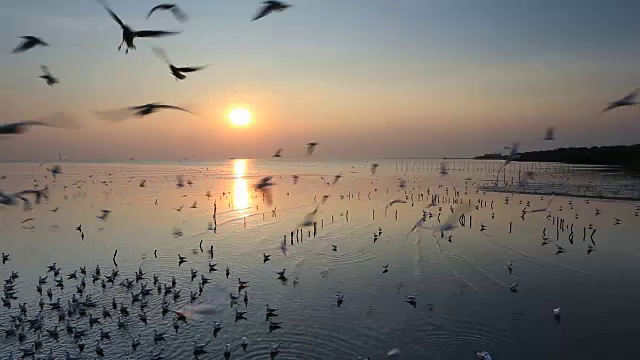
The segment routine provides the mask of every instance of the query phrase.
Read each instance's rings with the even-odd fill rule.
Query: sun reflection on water
[[[244,177],[247,171],[247,167],[248,161],[245,159],[233,159],[234,177],[235,177],[233,187],[233,205],[234,209],[243,209],[249,207],[251,202],[251,197],[250,195],[248,181]]]

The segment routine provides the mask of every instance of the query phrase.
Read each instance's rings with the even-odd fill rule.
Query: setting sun
[[[234,126],[239,127],[243,127],[247,126],[251,123],[252,119],[252,114],[247,109],[243,108],[235,108],[230,112],[228,116],[230,123]]]

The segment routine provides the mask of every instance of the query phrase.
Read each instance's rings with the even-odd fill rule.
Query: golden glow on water
[[[251,202],[251,194],[250,194],[248,181],[244,177],[245,173],[246,175],[248,161],[245,159],[233,159],[234,177],[235,177],[233,187],[233,209],[241,209],[249,207]]]

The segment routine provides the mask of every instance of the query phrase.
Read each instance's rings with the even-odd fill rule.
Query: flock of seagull
[[[150,277],[141,268],[129,278],[122,279],[116,264],[117,250],[113,257],[116,267],[105,273],[98,265],[90,274],[84,266],[64,275],[56,262],[46,268],[47,273],[40,276],[35,288],[39,295],[39,302],[35,305],[17,301],[18,311],[10,315],[11,321],[4,329],[6,339],[15,338],[21,343],[25,343],[32,329],[35,337],[30,345],[19,348],[23,357],[34,357],[46,353],[42,359],[55,360],[52,348],[44,352],[41,333],[58,342],[62,325],[78,350],[66,350],[66,360],[78,359],[78,353],[85,353],[85,339],[91,335],[96,338],[92,353],[101,358],[105,356],[104,342],[111,338],[107,324],[115,323],[117,330],[127,330],[131,312],[136,311],[140,322],[147,324],[147,310],[149,297],[161,295],[161,314],[173,316],[172,326],[176,334],[193,317],[214,312],[207,304],[193,305],[211,280],[196,269],[191,269],[192,282],[197,279],[198,289],[190,291],[189,298],[192,304],[180,309],[175,309],[175,303],[182,295],[174,275],[169,279],[162,279],[156,273]],[[404,191],[405,197],[390,201],[385,207],[385,212],[395,206],[423,201],[429,201],[421,216],[410,231],[409,235],[423,229],[428,230],[442,252],[441,238],[451,243],[455,229],[472,225],[469,213],[483,209],[493,209],[493,202],[489,205],[481,199],[463,204],[461,192],[467,193],[474,190],[467,186],[450,188],[440,185],[437,191],[420,192],[414,189],[408,189],[407,180],[400,178],[398,188]],[[532,208],[530,201],[523,203],[522,220],[531,214],[545,213],[548,219],[556,228],[556,240],[551,240],[544,229],[542,233],[542,246],[552,243],[556,246],[556,256],[566,252],[567,248],[561,244],[560,232],[570,229],[569,242],[574,245],[573,223],[565,225],[565,219],[552,215],[552,195],[543,208]],[[136,30],[126,23],[102,0],[98,0],[112,20],[122,29],[122,40],[117,50],[136,50],[135,38],[152,38],[179,35],[177,31],[153,30]],[[95,112],[99,117],[117,122],[132,116],[141,117],[163,110],[175,110],[194,114],[182,107],[155,102],[111,111]],[[0,192],[0,205],[10,206],[22,205],[27,212],[32,206],[49,200],[50,188],[36,188],[10,193]],[[71,127],[62,112],[38,120],[18,122],[0,125],[0,134],[22,134],[32,126]],[[153,47],[153,53],[166,63],[172,76],[178,81],[186,79],[187,75],[204,69],[209,65],[189,66],[175,66],[163,48]],[[2,303],[11,312],[18,298],[19,273],[12,271],[9,277],[4,280]],[[244,319],[246,312],[237,308],[239,300],[248,305],[248,281],[238,278],[238,294],[230,293],[229,298],[236,321]],[[159,4],[147,13],[147,20],[158,11],[168,11],[181,23],[188,21],[188,15],[176,4]],[[265,1],[251,21],[260,19],[270,14],[288,9],[292,6],[279,1]],[[22,42],[11,52],[17,54],[49,45],[44,39],[33,36],[22,36]],[[255,186],[267,205],[273,205],[273,175],[261,179]],[[297,224],[299,228],[316,227],[319,210],[331,195],[324,195],[321,202]],[[638,89],[607,105],[602,112],[638,104],[636,100]],[[590,224],[583,229],[583,240],[587,245],[587,255],[595,250],[595,228]],[[96,299],[88,286],[100,287],[112,295],[110,307]],[[274,320],[279,310],[266,304],[265,313],[270,330],[278,329],[281,323]],[[131,334],[131,350],[122,351],[121,358],[126,359],[148,338]],[[518,159],[519,142],[504,148],[510,152],[497,174],[511,162]],[[201,343],[193,339],[193,354],[196,358],[210,352],[209,341]],[[61,82],[42,64],[40,77],[51,87]],[[166,343],[168,334],[160,329],[154,329],[151,338],[154,343]],[[150,350],[147,358],[154,360],[166,359],[161,347],[158,351]],[[270,346],[269,354],[272,359],[281,352],[281,343],[275,343]],[[555,127],[548,127],[543,140],[555,140]],[[490,352],[478,350],[475,354],[478,359],[491,360]],[[306,146],[307,154],[312,156],[319,142],[308,142]],[[222,352],[227,360],[233,352],[232,344],[226,343]],[[105,208],[96,218],[106,222],[112,211]],[[214,338],[223,328],[222,321],[213,321]],[[53,179],[62,173],[61,167],[57,165],[49,169]],[[415,307],[418,295],[405,295],[405,301]],[[244,337],[238,341],[244,352],[250,345],[249,338]],[[337,293],[335,303],[339,306],[345,301],[344,294]],[[550,314],[560,322],[560,308],[553,308]],[[519,292],[520,282],[514,282],[508,289],[514,293]],[[334,187],[344,175],[338,174],[328,184]],[[2,265],[11,262],[11,255],[2,253]],[[280,148],[273,153],[274,158],[283,158],[284,150]],[[393,357],[400,355],[399,349],[392,349],[386,356]],[[217,263],[209,263],[208,273],[217,271]],[[510,262],[505,266],[510,276],[513,272],[514,264]],[[380,164],[371,164],[370,172],[374,176]],[[185,263],[187,258],[178,254],[178,265]],[[275,273],[280,278],[286,278],[286,269]],[[74,290],[70,297],[63,291],[67,286]],[[449,171],[443,165],[439,171],[444,177]],[[293,185],[300,181],[300,176],[293,174]],[[127,299],[123,299],[116,289],[123,289]],[[185,186],[180,177],[176,185],[179,189]],[[286,234],[281,248],[286,255]],[[591,232],[590,243],[586,243],[587,229]],[[481,224],[480,231],[485,233],[488,226]],[[264,253],[264,262],[270,261],[270,255]],[[388,264],[383,266],[383,273],[390,271]],[[227,267],[225,273],[228,279],[232,271]],[[513,196],[506,196],[504,200],[507,205]],[[82,225],[77,229],[84,240]],[[567,206],[573,210],[573,203],[569,199]],[[338,251],[338,245],[332,244],[332,251]],[[90,333],[94,327],[99,327],[99,332]],[[6,359],[15,359],[12,351]],[[621,225],[620,219],[615,218],[615,225]],[[431,219],[438,220],[435,224],[427,224]],[[440,216],[447,213],[447,218],[441,221]],[[634,215],[638,216],[640,209],[636,208]],[[144,187],[144,179],[139,186]],[[596,209],[596,217],[601,211]]]
[[[189,305],[178,308],[176,303],[184,296],[175,276],[164,278],[157,274],[147,274],[141,267],[130,277],[122,279],[116,261],[117,249],[113,256],[114,268],[104,273],[98,264],[92,273],[83,266],[64,275],[56,262],[48,266],[35,285],[39,300],[36,305],[18,301],[19,274],[14,270],[4,282],[2,304],[9,312],[17,302],[18,311],[10,315],[11,322],[4,329],[7,339],[14,338],[24,344],[32,330],[35,337],[30,345],[19,348],[24,358],[46,353],[42,359],[55,359],[52,348],[43,352],[42,333],[58,342],[61,332],[57,328],[63,325],[78,350],[66,349],[66,360],[72,360],[85,353],[87,337],[96,338],[92,352],[101,358],[105,355],[104,342],[111,339],[112,323],[120,331],[127,331],[135,310],[140,323],[147,324],[149,300],[155,295],[161,297],[160,316],[171,315],[174,333],[196,316],[216,314],[214,306],[196,303],[212,280],[204,274],[218,272],[218,264],[212,262],[203,270],[192,268],[190,272],[191,282],[197,285],[197,290],[189,290]],[[493,201],[484,200],[482,191],[469,179],[461,186],[441,184],[434,188],[422,189],[415,178],[413,188],[406,179],[401,178],[395,190],[405,196],[391,201],[384,208],[385,212],[396,207],[424,203],[421,217],[406,236],[424,229],[429,230],[439,252],[446,252],[442,238],[452,244],[454,234],[459,228],[472,227],[471,212],[476,211],[492,211],[491,218],[495,217]],[[556,228],[556,237],[552,240],[545,227],[542,231],[542,246],[552,243],[556,246],[555,256],[568,251],[560,232],[570,231],[567,241],[574,246],[574,225],[559,216],[567,205],[566,212],[574,210],[573,199],[558,205],[556,196],[550,196],[542,207],[534,207],[531,200],[519,200],[518,205],[522,206],[521,219],[540,213]],[[15,194],[0,194],[6,206],[16,205],[18,199],[24,202],[26,212],[33,206],[26,196],[33,195],[35,205],[49,200],[49,186],[40,189],[25,190]],[[337,174],[331,180],[320,177],[331,190],[297,226],[300,230],[313,226],[315,235],[320,209],[332,195],[343,174]],[[235,321],[246,320],[246,312],[238,309],[239,302],[249,303],[248,289],[249,281],[237,278],[238,293],[229,293],[229,300]],[[144,342],[150,339],[157,345],[169,340],[166,330],[155,328],[149,337],[131,333],[131,350],[124,350],[120,358],[127,359]],[[254,186],[257,194],[261,193],[266,204],[273,205],[273,195],[268,190],[275,185],[271,176],[262,179]],[[269,331],[279,330],[281,322],[274,320],[279,310],[266,303],[265,310]],[[595,250],[595,229],[591,223],[583,229],[583,243],[587,240],[587,228],[591,232],[587,246],[587,256]],[[193,355],[197,358],[212,350],[208,347],[211,340],[203,343],[193,340]],[[150,350],[146,358],[156,360],[167,358],[163,353],[164,347],[159,350]],[[176,183],[177,190],[192,185],[193,181],[177,176]],[[269,352],[270,358],[275,358],[281,350],[282,343],[272,343]],[[222,321],[212,321],[214,339],[224,327]],[[415,307],[418,300],[418,294],[405,295],[405,302]],[[104,222],[108,221],[111,211],[104,208],[96,218]],[[221,351],[227,360],[234,350],[228,342]],[[490,360],[492,356],[486,351],[476,351],[477,359]],[[560,308],[552,308],[549,312],[558,323],[561,317]],[[53,177],[64,173],[59,165],[48,169]],[[237,341],[245,352],[250,344],[247,336]],[[520,292],[520,282],[516,281],[508,287],[511,293]],[[337,293],[334,298],[338,307],[345,301],[345,294]],[[517,264],[511,261],[505,267],[511,277]],[[177,254],[178,267],[189,261],[187,257]],[[11,254],[2,253],[2,265],[12,261]],[[481,222],[479,232],[488,237],[488,226]],[[277,279],[286,279],[286,269],[275,272]],[[374,177],[380,164],[370,164],[370,174]],[[515,201],[512,194],[504,197],[505,206]],[[280,247],[285,256],[287,248],[287,234]],[[388,357],[399,356],[399,349],[389,351]],[[339,195],[339,199],[354,198],[353,193]],[[84,240],[84,229],[80,224],[76,229]],[[318,144],[309,142],[308,147],[311,154]],[[264,253],[263,263],[271,260],[272,255]],[[226,266],[225,275],[228,280],[232,270]],[[214,201],[213,218],[215,224],[217,206]],[[381,227],[374,237],[374,244],[382,232]],[[388,273],[390,264],[385,264],[382,273]],[[295,185],[302,176],[292,175]],[[338,252],[338,245],[332,244],[331,251]],[[63,292],[65,288],[72,288],[72,294]],[[145,188],[146,180],[142,179],[139,186]],[[478,195],[474,203],[469,194]],[[638,216],[640,209],[636,206],[634,216]],[[615,218],[615,225],[620,225],[622,220]],[[101,296],[94,292],[102,287]],[[207,191],[206,197],[211,200],[212,194]],[[7,359],[15,359],[12,351]],[[294,237],[292,231],[290,238],[292,246]],[[597,217],[602,210],[595,208]],[[283,155],[279,148],[275,155]],[[198,207],[196,199],[192,208]],[[34,220],[30,217],[22,223]],[[213,247],[209,253],[213,258]]]

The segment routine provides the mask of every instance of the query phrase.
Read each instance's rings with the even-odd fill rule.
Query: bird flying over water
[[[186,78],[186,74],[185,76],[184,73],[189,73],[199,71],[204,69],[208,66],[205,65],[201,66],[181,67],[177,67],[172,64],[165,52],[162,48],[156,47],[152,47],[152,51],[168,65],[172,75],[174,76],[176,80],[182,80]]]
[[[47,84],[47,85],[52,86],[59,83],[59,80],[52,75],[49,71],[47,66],[41,65],[41,69],[42,69],[43,74],[38,77],[41,78],[45,80]]]
[[[182,23],[187,21],[188,17],[186,13],[176,4],[171,4],[166,3],[155,6],[151,9],[146,17],[147,21],[153,13],[159,10],[166,10],[170,11],[177,20]]]
[[[125,53],[129,53],[129,49],[135,50],[134,39],[137,37],[161,37],[179,34],[181,32],[170,31],[144,30],[136,31],[129,26],[123,23],[121,19],[109,8],[104,0],[98,0],[100,4],[104,7],[114,21],[121,27],[122,31],[122,41],[118,47],[118,50],[121,50],[123,44],[126,45]]]
[[[635,89],[630,93],[622,98],[609,103],[602,111],[602,112],[606,112],[614,109],[619,107],[635,105],[637,104],[636,99],[638,92],[640,89]]]
[[[27,132],[31,126],[42,126],[60,128],[70,128],[75,127],[75,123],[70,116],[62,112],[59,112],[52,115],[36,120],[12,123],[4,124],[0,124],[0,135],[5,134],[21,134]]]
[[[33,36],[22,36],[19,38],[23,39],[22,43],[15,48],[12,52],[13,54],[22,53],[33,48],[37,46],[49,46],[49,44],[44,41],[40,38]]]
[[[263,6],[262,7],[252,20],[253,21],[257,20],[268,15],[273,12],[281,12],[292,6],[288,4],[278,1],[263,1]]]
[[[274,178],[272,176],[268,176],[263,178],[262,178],[260,182],[259,183],[255,185],[255,189],[263,193],[266,202],[269,206],[272,204],[273,200],[272,192],[270,187],[276,184],[270,181]]]
[[[528,213],[543,212],[551,212],[551,210],[550,206],[554,198],[555,194],[551,196],[551,197],[544,208],[529,210]]]
[[[311,142],[306,144],[307,146],[307,154],[310,155],[314,153],[315,147],[319,144],[316,142]]]
[[[282,154],[283,149],[282,148],[278,148],[275,152],[273,156],[272,154],[272,157],[282,157],[281,152]]]
[[[149,115],[157,112],[160,110],[164,109],[181,111],[189,113],[195,116],[198,116],[187,109],[177,106],[164,104],[156,102],[152,103],[108,111],[103,111],[95,112],[95,114],[105,120],[116,122],[122,121],[132,116],[141,117]]]

